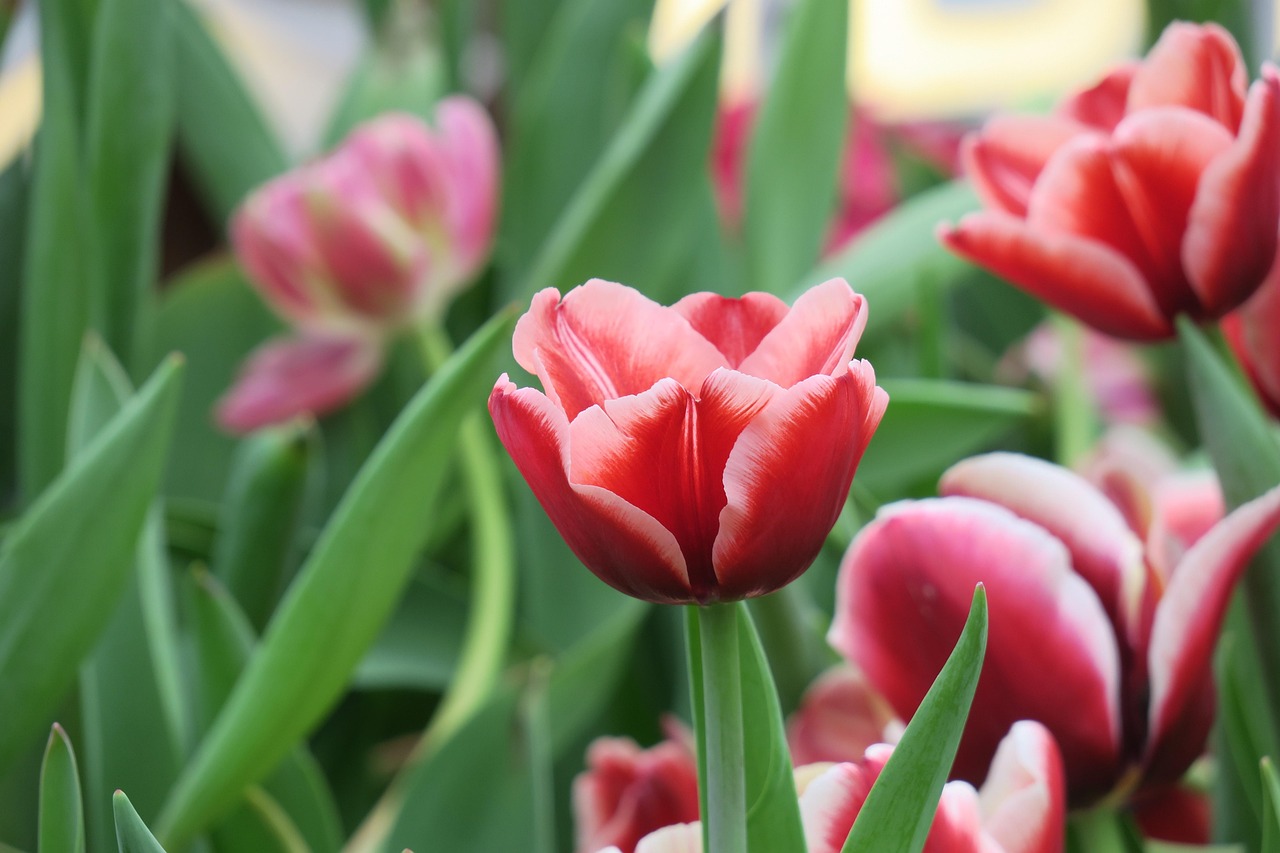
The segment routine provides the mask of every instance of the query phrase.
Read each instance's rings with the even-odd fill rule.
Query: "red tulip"
[[[628,738],[599,738],[592,743],[587,754],[587,769],[574,780],[573,797],[578,853],[592,853],[612,844],[623,853],[633,853],[642,837],[662,827],[695,821],[699,818],[698,771],[695,757],[684,744],[668,740],[644,751]]]
[[[1280,334],[1276,334],[1280,327],[1280,263],[1255,295],[1238,310],[1224,318],[1222,328],[1228,343],[1245,371],[1263,404],[1274,417],[1280,418]]]
[[[866,320],[865,301],[842,280],[831,280],[804,293],[792,308],[770,294],[752,293],[738,300],[700,292],[664,308],[625,286],[593,279],[562,298],[553,288],[540,292],[516,327],[513,346],[517,362],[540,378],[546,394],[500,377],[488,403],[500,438],[549,516],[578,558],[607,584],[635,597],[662,603],[707,603],[763,595],[796,579],[816,557],[846,498],[855,468],[888,403],[868,362],[850,359]]]
[[[902,723],[887,702],[871,688],[862,674],[849,665],[841,665],[828,670],[812,683],[806,691],[799,707],[787,722],[787,737],[793,763],[798,766],[824,762],[858,761],[869,747],[878,743],[895,742],[901,734]]]
[[[828,639],[857,666],[905,719],[914,712],[961,632],[974,584],[985,583],[990,604],[990,635],[983,671],[953,772],[960,778],[980,780],[1002,734],[1018,719],[1038,719],[1052,732],[1063,752],[1072,804],[1083,807],[1108,794],[1120,797],[1173,783],[1203,751],[1213,713],[1212,651],[1231,590],[1253,554],[1280,523],[1280,487],[1239,508],[1198,539],[1164,579],[1118,508],[1078,475],[1044,461],[999,452],[961,462],[943,475],[940,498],[887,506],[858,536],[841,565],[836,617]]]
[[[482,107],[465,97],[451,97],[439,103],[435,132],[409,115],[386,115],[357,128],[332,155],[276,178],[253,193],[235,215],[230,232],[239,259],[267,302],[299,332],[297,336],[269,343],[250,358],[236,384],[219,405],[218,420],[227,428],[240,433],[306,413],[320,414],[344,404],[378,374],[385,338],[439,314],[450,297],[480,269],[491,241],[497,194],[498,152],[494,129]]]
[[[1144,62],[1120,67],[1093,88],[1071,97],[1050,117],[995,118],[965,144],[965,166],[988,210],[965,217],[956,228],[941,228],[939,237],[953,250],[1100,331],[1132,340],[1171,337],[1176,315],[1215,320],[1243,303],[1261,285],[1275,257],[1280,209],[1280,73],[1270,66],[1245,97],[1246,75],[1237,46],[1220,26],[1171,24]]]

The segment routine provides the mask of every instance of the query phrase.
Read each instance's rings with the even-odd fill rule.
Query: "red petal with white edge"
[[[1234,133],[1239,126],[1243,109],[1248,74],[1240,50],[1228,32],[1216,24],[1201,25],[1175,21],[1167,27],[1138,70],[1129,89],[1129,113],[1158,106],[1185,106],[1199,111],[1213,118]]]
[[[723,356],[678,313],[656,303],[625,285],[594,279],[570,291],[562,300],[556,289],[548,288],[535,295],[529,311],[518,320],[512,341],[517,363],[540,378],[548,397],[563,408],[570,421],[588,407],[608,399],[643,393],[664,377],[672,377],[687,389],[696,390],[713,370],[726,364]]]
[[[1210,667],[1212,654],[1231,592],[1256,551],[1280,525],[1280,486],[1236,509],[1194,544],[1179,564],[1156,611],[1150,646],[1150,724],[1145,758],[1148,778],[1157,781],[1175,781],[1202,751],[1212,716],[1212,703],[1203,701],[1207,687],[1211,691]]]
[[[1122,635],[1137,647],[1141,638],[1135,636],[1146,579],[1142,542],[1133,534],[1120,510],[1089,482],[1069,469],[1029,456],[1013,453],[989,453],[961,461],[944,473],[939,485],[940,496],[967,496],[997,503],[1050,532],[1069,549],[1072,568],[1092,586],[1112,622],[1124,628]]]
[[[985,829],[999,844],[1005,853],[1062,853],[1066,815],[1066,793],[1062,756],[1051,733],[1037,721],[1025,720],[1015,724],[1000,744],[986,780],[980,792]]]
[[[1127,102],[1132,81],[1140,66],[1139,62],[1128,62],[1118,66],[1106,75],[1099,83],[1068,98],[1059,105],[1056,111],[1059,115],[1071,118],[1095,129],[1110,132],[1125,116]]]
[[[651,833],[641,840],[636,848],[636,853],[703,853],[701,823],[695,822],[668,826]]]
[[[991,837],[983,831],[983,823],[977,794],[969,782],[953,781],[944,786],[930,831],[927,837],[922,853],[1004,853]]]
[[[712,551],[715,571],[725,599],[748,597],[776,590],[798,577],[815,559],[847,498],[854,471],[887,406],[887,393],[875,385],[874,371],[866,361],[856,361],[837,377],[814,376],[777,395],[742,433],[724,468],[723,481],[727,502],[719,517],[719,532]]]
[[[801,816],[808,853],[840,853],[857,816],[883,764],[868,766],[858,763],[842,763],[832,767],[808,784],[800,798]]]
[[[1253,297],[1238,310],[1223,319],[1222,328],[1228,342],[1251,380],[1263,403],[1274,417],[1280,418],[1280,336],[1274,332],[1280,325],[1280,263],[1273,266],[1268,278]]]
[[[693,601],[682,555],[675,537],[653,518],[605,489],[587,486],[573,487],[567,479],[570,428],[563,412],[537,390],[518,388],[503,374],[489,397],[489,408],[499,437],[551,520],[576,556],[603,581],[625,593],[645,600],[667,603],[689,603]]]
[[[343,405],[354,397],[374,379],[381,368],[383,350],[377,341],[359,337],[326,338],[304,337],[278,339],[261,346],[250,355],[234,385],[218,403],[216,417],[222,427],[232,432],[243,433],[305,415],[322,415]]]
[[[1119,661],[1112,626],[1092,588],[1071,570],[1066,548],[1044,529],[996,505],[960,496],[896,504],[886,508],[858,535],[842,563],[837,584],[836,617],[827,640],[860,668],[905,720],[913,714],[951,652],[966,619],[976,583],[986,584],[990,617],[989,642],[977,691],[952,776],[976,782],[985,777],[1000,741],[1016,720],[1035,719],[1047,725],[1064,749],[1073,794],[1083,800],[1109,789],[1116,779],[1120,746]]]
[[[863,675],[850,665],[839,665],[823,673],[805,692],[800,705],[787,722],[787,738],[793,762],[797,767],[820,762],[858,761],[870,745],[895,740],[902,725],[887,702],[870,686]]]
[[[716,538],[720,513],[726,503],[724,468],[741,433],[781,391],[774,384],[724,369],[714,371],[703,386],[699,401],[673,379],[664,379],[643,394],[611,400],[582,412],[569,428],[571,449],[569,479],[574,485],[603,488],[651,517],[673,534],[681,549],[694,595],[701,602],[719,600],[723,594],[712,563],[712,545]]]
[[[1017,216],[1025,216],[1033,185],[1051,156],[1068,140],[1086,129],[1073,119],[1059,116],[1010,116],[995,116],[985,124],[980,132],[966,137],[961,152],[965,174],[973,183],[984,204]]]
[[[1252,87],[1237,142],[1205,169],[1190,214],[1181,256],[1191,282],[1210,318],[1216,318],[1240,305],[1258,289],[1273,264],[1277,246],[1277,226],[1280,222],[1280,159],[1275,155],[1280,148],[1280,78],[1274,68],[1266,68],[1262,79]]]
[[[996,212],[981,212],[965,216],[955,228],[940,227],[938,237],[948,247],[969,260],[988,269],[1026,291],[1100,331],[1121,338],[1144,340],[1167,338],[1173,335],[1173,327],[1154,299],[1137,267],[1122,254],[1099,242],[1069,234],[1049,233],[1034,229],[1016,217]]]
[[[756,349],[764,338],[786,315],[790,309],[785,302],[772,294],[757,292],[747,294],[740,298],[725,297],[714,293],[702,292],[685,296],[672,307],[723,354],[729,367],[735,368]]]
[[[761,341],[757,347],[738,367],[741,372],[769,380],[786,389],[807,378],[818,374],[837,375],[851,359],[866,322],[866,300],[852,290],[844,279],[836,278],[811,288],[799,297],[789,312]]]

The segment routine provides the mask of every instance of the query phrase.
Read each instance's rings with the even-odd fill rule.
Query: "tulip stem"
[[[1073,816],[1067,825],[1067,853],[1142,853],[1144,848],[1141,835],[1131,817],[1122,813],[1104,809],[1096,809]]]
[[[1061,354],[1058,373],[1052,382],[1052,403],[1056,462],[1069,468],[1080,460],[1091,447],[1095,439],[1098,421],[1096,402],[1088,385],[1085,358],[1085,330],[1077,321],[1060,314],[1054,314],[1050,321],[1061,342]]]
[[[707,789],[704,796],[706,829],[709,853],[741,853],[747,849],[744,729],[742,707],[741,672],[739,649],[739,604],[721,604],[698,607],[705,719],[705,740],[698,745],[705,755]]]

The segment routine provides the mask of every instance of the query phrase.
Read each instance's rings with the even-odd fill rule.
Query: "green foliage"
[[[52,728],[43,761],[40,784],[39,853],[85,853],[85,836],[82,799],[75,755],[65,731],[56,722]]]

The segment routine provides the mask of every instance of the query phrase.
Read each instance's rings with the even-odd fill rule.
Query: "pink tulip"
[[[828,669],[806,689],[799,708],[791,716],[787,724],[787,736],[793,763],[798,766],[824,762],[858,761],[869,747],[878,743],[895,742],[900,735],[902,724],[890,706],[867,682],[863,675],[847,664]]]
[[[964,781],[949,782],[944,788],[923,853],[1059,853],[1063,848],[1065,805],[1062,761],[1051,734],[1040,724],[1025,720],[1014,725],[1002,741],[980,792]],[[839,853],[873,785],[894,750],[889,745],[875,745],[857,762],[802,767],[796,770],[802,820],[808,853]],[[702,853],[701,834],[697,823],[664,829],[642,839],[635,853]]]
[[[1078,475],[1042,460],[1000,452],[960,462],[942,477],[940,499],[904,502],[887,507],[859,534],[842,563],[830,642],[857,666],[905,719],[914,712],[959,635],[975,583],[986,584],[990,608],[990,635],[983,671],[954,770],[957,778],[980,780],[1002,734],[1018,719],[1037,719],[1051,731],[1063,751],[1071,802],[1082,807],[1108,795],[1120,798],[1174,783],[1203,751],[1213,714],[1212,651],[1231,591],[1253,554],[1280,523],[1280,487],[1237,509],[1193,543],[1165,581],[1118,508]]]
[[[504,374],[491,392],[489,407],[500,438],[556,527],[579,559],[606,583],[637,598],[664,603],[709,603],[762,595],[795,580],[816,557],[847,496],[855,468],[888,403],[868,362],[850,359],[866,320],[864,299],[838,278],[809,290],[791,308],[770,294],[752,293],[738,300],[700,292],[666,308],[621,285],[595,279],[561,297],[553,288],[540,292],[516,327],[513,346],[517,362],[540,378],[546,393],[518,387]]]
[[[1174,317],[1183,313],[1200,320],[1219,318],[1245,301],[1265,279],[1275,256],[1280,215],[1280,160],[1273,155],[1280,145],[1280,73],[1270,66],[1245,97],[1246,74],[1237,46],[1220,26],[1172,23],[1143,63],[1122,66],[1092,88],[1071,97],[1049,117],[997,117],[965,144],[966,169],[988,209],[964,218],[956,228],[941,228],[939,237],[954,251],[1104,333],[1133,340],[1172,337]]]
[[[218,420],[232,431],[244,432],[307,412],[317,415],[342,405],[375,378],[386,338],[440,314],[451,297],[476,274],[486,258],[493,230],[497,196],[498,154],[495,132],[483,108],[465,97],[451,97],[439,103],[435,132],[409,115],[386,115],[356,129],[332,155],[270,181],[251,195],[232,220],[231,235],[238,258],[266,300],[298,332],[298,337],[270,344],[250,358],[236,384],[219,405]]]
[[[695,821],[699,818],[698,773],[696,759],[685,744],[669,740],[644,751],[628,738],[598,738],[588,749],[586,770],[574,780],[573,797],[578,853],[592,853],[612,844],[623,853],[633,853],[642,837],[662,827]]]
[[[1222,328],[1227,341],[1251,382],[1262,403],[1273,417],[1280,418],[1280,334],[1276,334],[1280,326],[1280,263],[1255,295],[1238,310],[1223,319]]]

